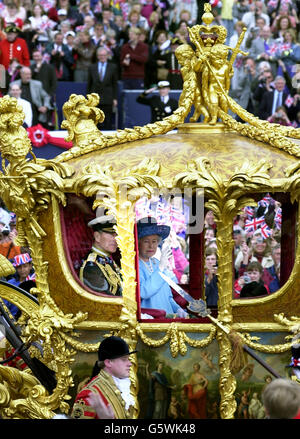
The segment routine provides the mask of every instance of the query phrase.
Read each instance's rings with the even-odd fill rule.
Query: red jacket
[[[129,43],[126,43],[122,46],[120,59],[122,67],[122,79],[144,79],[145,71],[145,65],[148,59],[149,48],[147,44],[139,42],[134,50]],[[130,62],[129,66],[124,65],[123,62],[124,58],[128,53],[130,56]]]
[[[7,71],[11,59],[14,58],[18,59],[19,63],[23,66],[30,67],[30,57],[29,52],[26,41],[24,39],[17,37],[14,42],[10,43],[7,39],[0,41],[0,64],[4,65],[4,66]]]

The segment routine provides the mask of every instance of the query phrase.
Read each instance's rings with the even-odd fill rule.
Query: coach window
[[[102,231],[110,236],[114,236],[114,225],[108,223],[102,224],[101,219],[101,213],[100,209],[95,212],[92,208],[94,202],[94,198],[80,197],[74,194],[67,194],[67,205],[61,208],[61,222],[62,236],[65,253],[72,274],[81,287],[90,293],[99,296],[120,297],[122,294],[121,278],[120,274],[121,261],[120,252],[116,245],[112,247],[108,247],[106,252],[100,250],[95,231],[98,231],[97,235],[101,235]],[[109,259],[106,254],[112,254]]]
[[[234,274],[233,297],[237,299],[256,297],[264,297],[277,291],[285,284],[289,277],[295,261],[296,239],[296,227],[297,203],[291,204],[289,194],[279,193],[271,194],[264,194],[254,195],[257,205],[245,207],[235,219],[233,229],[233,237],[235,242],[233,258],[234,264],[233,270]]]
[[[163,193],[149,199],[145,197],[138,200],[135,206],[136,221],[135,236],[137,258],[136,259],[138,318],[143,321],[152,321],[161,322],[174,319],[186,322],[199,321],[199,316],[188,308],[189,304],[195,300],[202,298],[203,286],[203,222],[204,212],[197,212],[195,194],[188,202],[186,197],[182,194],[166,197]],[[201,223],[199,227],[191,227],[191,224],[197,222],[197,213]]]

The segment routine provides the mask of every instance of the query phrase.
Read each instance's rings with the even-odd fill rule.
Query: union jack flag
[[[53,7],[54,5],[54,1],[44,0],[40,0],[40,3],[44,10],[46,11]]]
[[[248,219],[249,219],[253,218],[254,212],[254,208],[250,206],[246,206],[243,210],[243,212],[247,215]]]
[[[259,229],[265,222],[264,216],[259,218],[253,218],[252,220],[248,221],[246,219],[245,224],[245,231],[248,232],[253,232]]]
[[[54,29],[54,28],[57,24],[56,22],[52,20],[47,18],[48,19],[43,20],[40,26],[41,30],[43,30],[45,31],[49,29]]]
[[[289,43],[282,43],[280,46],[280,51],[283,51],[291,49],[291,44]]]
[[[168,204],[160,200],[161,201],[158,201],[156,209],[156,219],[158,224],[163,225],[170,225],[171,223],[171,206]]]
[[[285,105],[289,108],[294,102],[294,98],[290,95],[289,94],[285,101]]]
[[[265,222],[261,227],[260,232],[261,230],[261,234],[264,239],[266,239],[272,235],[272,228],[271,230]]]
[[[129,11],[129,7],[128,2],[120,2],[120,9],[121,9],[124,20],[127,20],[128,19]]]
[[[28,281],[29,280],[36,281],[36,276],[35,272],[32,274],[27,276],[25,280]]]
[[[275,54],[277,51],[278,50],[278,46],[275,44],[273,44],[268,50],[268,54],[271,55],[275,55]]]
[[[142,197],[136,202],[135,206],[135,210],[136,218],[137,221],[142,218],[145,218],[149,216],[152,216],[152,212],[150,206],[150,200],[147,199],[147,197]]]
[[[276,228],[279,229],[281,229],[282,221],[282,209],[280,208],[278,208],[275,214],[274,220]]]
[[[28,263],[32,261],[32,259],[28,253],[21,253],[23,254],[16,255],[14,258],[12,265],[15,267],[17,267],[24,264]]]
[[[182,229],[182,228],[185,224],[185,217],[183,213],[181,212],[179,208],[173,205],[171,207],[170,217],[172,224],[173,229],[174,229],[176,233],[177,231]]]
[[[94,10],[94,12],[97,13],[101,13],[102,11],[102,6],[99,2],[95,5]]]

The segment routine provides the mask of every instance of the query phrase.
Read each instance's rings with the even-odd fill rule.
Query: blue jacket
[[[214,274],[213,278],[209,284],[207,281],[207,275],[205,275],[205,293],[207,306],[217,306],[218,298],[218,293],[217,276],[215,275]]]
[[[272,277],[272,281],[270,282],[268,286],[271,294],[279,289],[280,289],[280,282],[275,269],[275,265],[271,266],[272,267],[267,268],[268,271]]]
[[[139,264],[140,290],[141,306],[143,308],[166,310],[166,314],[172,314],[177,312],[180,307],[174,300],[171,289],[167,282],[159,275],[159,261],[152,257],[151,260],[153,270],[152,274],[147,268],[148,265],[140,259]],[[171,278],[171,279],[177,283],[176,276],[168,270],[164,270],[164,274]]]

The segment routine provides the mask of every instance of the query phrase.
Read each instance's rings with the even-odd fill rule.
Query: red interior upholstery
[[[72,263],[73,268],[78,272],[83,260],[87,254],[91,247],[93,240],[93,232],[91,228],[87,226],[87,221],[82,211],[76,207],[71,208],[67,206],[68,207],[63,208],[61,217],[64,224],[64,230],[65,234],[64,239],[66,243],[70,259]]]

